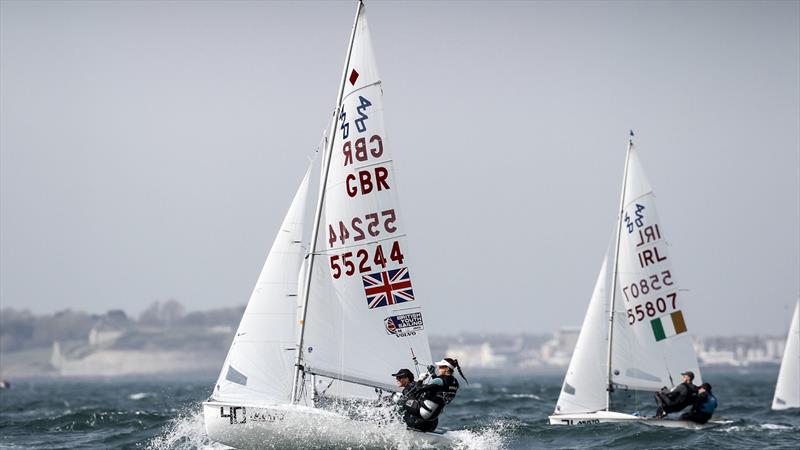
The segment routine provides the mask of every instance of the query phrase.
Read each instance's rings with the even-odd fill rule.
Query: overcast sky
[[[786,333],[791,309],[800,292],[800,2],[758,2],[369,2],[366,7],[383,82],[386,125],[398,173],[399,195],[414,257],[415,292],[427,298],[426,319],[432,333],[471,331],[550,331],[562,325],[580,325],[616,219],[628,128],[634,128],[640,156],[657,194],[662,229],[670,243],[675,275],[692,304],[686,321],[695,334]],[[79,2],[1,1],[0,12],[0,304],[41,313],[70,308],[100,312],[120,307],[136,315],[152,301],[176,298],[191,310],[243,304],[247,299],[279,225],[333,109],[356,2]]]

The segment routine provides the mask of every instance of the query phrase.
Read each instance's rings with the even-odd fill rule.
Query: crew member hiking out
[[[665,387],[659,392],[655,394],[656,405],[658,406],[655,418],[664,418],[668,413],[680,411],[691,404],[698,389],[693,383],[694,373],[690,371],[682,372],[682,382],[670,390]]]
[[[717,398],[711,393],[712,388],[709,383],[703,383],[698,390],[697,394],[694,398],[693,404],[690,411],[681,415],[680,420],[687,420],[701,424],[705,424],[710,420],[717,406]]]
[[[445,358],[435,364],[439,374],[434,374],[434,366],[429,366],[426,374],[408,390],[404,389],[401,399],[404,420],[408,427],[420,431],[429,432],[435,430],[438,425],[438,419],[444,409],[455,397],[459,387],[459,383],[453,374],[456,369],[464,380],[468,382],[464,376],[457,360],[452,358]],[[402,383],[398,377],[398,384]]]

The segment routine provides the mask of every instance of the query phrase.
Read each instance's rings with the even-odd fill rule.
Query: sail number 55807
[[[646,295],[652,291],[660,290],[664,287],[672,286],[674,283],[671,279],[671,273],[668,269],[658,274],[653,274],[648,278],[635,282],[628,286],[623,286],[622,290],[626,301],[630,301],[630,296],[634,299],[638,298],[641,295]]]
[[[399,264],[403,264],[404,256],[400,248],[399,241],[394,241],[389,252],[389,260],[386,259],[382,245],[378,244],[374,249],[371,256],[367,249],[359,249],[354,253],[350,251],[342,253],[341,255],[332,255],[330,258],[330,266],[332,273],[334,279],[339,279],[342,275],[351,276],[357,273],[368,273],[373,270],[370,264],[374,264],[384,269],[389,261],[393,261]]]
[[[654,302],[650,301],[643,304],[638,305],[634,308],[627,309],[627,317],[630,325],[633,325],[635,322],[644,320],[647,317],[652,317],[666,312],[668,308],[668,302],[671,302],[671,309],[676,310],[676,303],[677,293],[670,293],[665,296],[666,300],[662,297],[658,297]]]

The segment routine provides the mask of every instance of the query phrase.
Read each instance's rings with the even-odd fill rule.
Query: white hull
[[[720,419],[711,420],[705,424],[701,424],[684,420],[662,419],[648,418],[641,421],[648,425],[669,428],[679,428],[686,429],[703,430],[731,424],[734,422],[730,420]]]
[[[332,412],[310,407],[291,405],[259,406],[237,405],[214,401],[203,402],[204,421],[207,435],[214,441],[236,448],[289,448],[384,447],[394,448],[398,447],[415,448],[423,447],[446,448],[452,444],[452,440],[439,433],[425,433],[413,431],[398,423],[382,424],[356,421]]]
[[[642,420],[642,417],[628,414],[609,411],[596,411],[596,412],[564,414],[556,414],[548,417],[550,425],[569,425],[590,424],[607,423],[630,422],[637,422]]]
[[[719,419],[710,421],[705,424],[699,424],[691,421],[671,419],[659,419],[609,411],[598,411],[594,412],[566,414],[556,414],[548,417],[550,425],[575,425],[609,423],[643,423],[649,425],[670,428],[697,429],[706,429],[732,423],[732,421]]]

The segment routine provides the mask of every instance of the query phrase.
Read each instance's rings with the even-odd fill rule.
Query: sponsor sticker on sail
[[[651,320],[651,325],[655,339],[657,342],[685,332],[687,331],[687,329],[682,312],[679,310],[666,315]]]
[[[393,335],[399,338],[403,337],[416,335],[416,332],[424,329],[424,325],[421,312],[414,312],[400,315],[387,317],[384,321],[385,328],[388,334]]]

